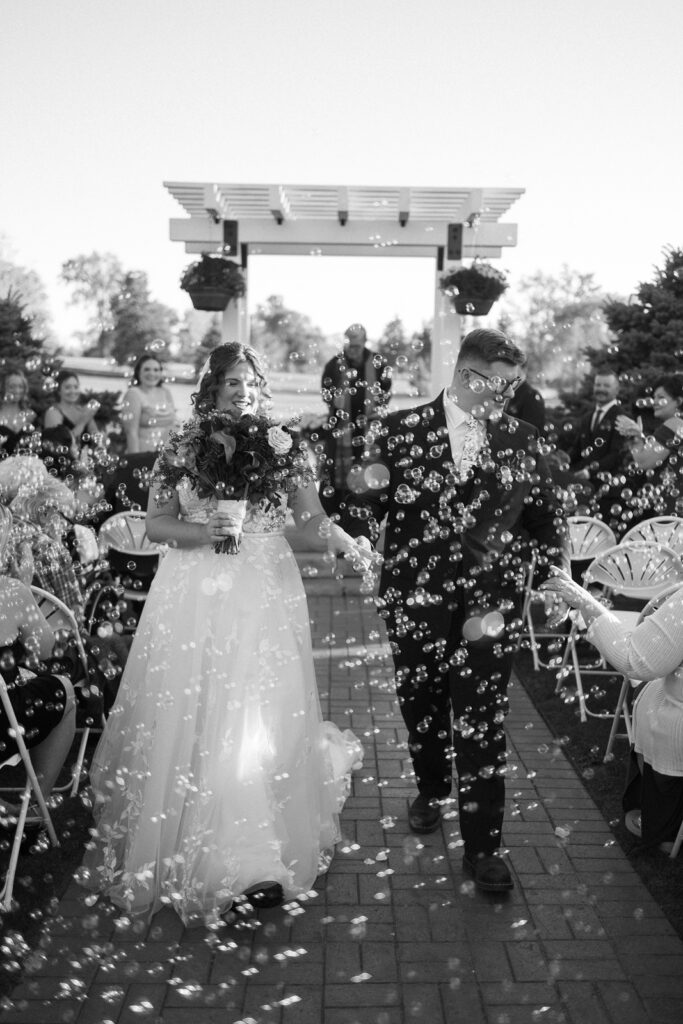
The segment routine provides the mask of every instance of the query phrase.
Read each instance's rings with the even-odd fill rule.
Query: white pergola
[[[248,264],[250,255],[285,255],[411,257],[428,257],[434,260],[434,325],[432,343],[432,385],[435,392],[450,382],[462,332],[461,319],[439,287],[440,275],[460,264],[461,260],[476,256],[493,259],[501,256],[503,248],[517,244],[517,225],[499,221],[525,190],[521,188],[463,188],[256,184],[232,184],[169,181],[163,183],[188,216],[170,219],[170,239],[184,243],[186,253],[222,252],[227,241],[233,243],[229,254],[240,261],[248,283]],[[249,334],[246,294],[238,303],[231,302],[223,315],[223,337],[247,342]]]

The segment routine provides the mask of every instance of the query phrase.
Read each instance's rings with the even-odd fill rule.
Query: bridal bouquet
[[[278,506],[281,492],[313,480],[313,472],[303,443],[294,439],[291,430],[294,421],[279,423],[264,416],[247,414],[236,420],[218,411],[190,419],[180,430],[171,432],[168,444],[162,449],[154,471],[154,482],[158,489],[158,502],[164,502],[170,499],[183,479],[188,479],[200,498],[216,497],[218,510],[228,515],[232,523],[231,535],[214,546],[218,553],[235,553],[239,547],[247,499],[254,503],[265,500],[267,507]]]

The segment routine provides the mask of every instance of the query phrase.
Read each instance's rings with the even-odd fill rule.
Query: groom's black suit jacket
[[[564,516],[540,448],[539,434],[533,426],[504,414],[498,422],[486,422],[488,452],[481,450],[477,464],[463,483],[454,469],[442,393],[434,401],[415,408],[390,414],[383,422],[368,464],[378,463],[388,471],[388,485],[350,498],[345,524],[352,534],[377,534],[380,523],[387,516],[379,596],[388,604],[404,608],[409,617],[427,620],[431,639],[450,638],[453,615],[464,602],[469,608],[497,606],[504,597],[516,599],[532,545],[539,549],[541,570],[545,562],[567,567]]]

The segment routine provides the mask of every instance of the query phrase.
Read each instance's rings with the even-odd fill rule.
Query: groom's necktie
[[[461,478],[465,478],[469,473],[476,461],[484,440],[485,432],[483,425],[474,416],[470,415],[467,420],[467,428],[463,444],[460,472]]]

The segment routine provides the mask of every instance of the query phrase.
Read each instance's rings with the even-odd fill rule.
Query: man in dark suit
[[[528,382],[525,371],[520,373],[524,378],[510,399],[506,403],[505,410],[509,415],[522,420],[536,427],[542,436],[545,430],[546,418],[545,402],[541,393]]]
[[[371,424],[383,415],[391,390],[391,369],[382,355],[367,348],[367,332],[361,324],[352,324],[345,332],[346,342],[343,351],[328,361],[323,370],[321,383],[322,395],[329,411],[326,433],[325,458],[320,489],[320,500],[328,515],[338,514],[343,496],[350,484],[350,475],[362,460],[367,432]]]
[[[409,823],[414,832],[429,833],[440,826],[440,807],[450,795],[452,760],[458,772],[460,829],[465,845],[463,866],[482,890],[503,891],[513,886],[507,864],[498,854],[502,840],[506,746],[503,723],[507,710],[507,688],[521,625],[519,613],[526,544],[537,546],[543,575],[550,563],[567,567],[562,509],[554,493],[535,428],[504,413],[504,404],[518,385],[522,354],[500,331],[477,329],[463,339],[451,386],[428,404],[390,414],[382,424],[366,462],[367,491],[350,498],[345,521],[351,532],[376,534],[383,519],[387,519],[379,598],[393,653],[399,702],[406,726],[419,794],[410,806]]]
[[[574,479],[584,489],[590,509],[608,522],[610,517],[610,509],[616,493],[611,477],[622,468],[625,452],[625,439],[617,430],[615,424],[617,416],[625,414],[625,410],[618,402],[619,381],[615,372],[607,368],[596,372],[593,385],[593,405],[578,421],[576,435],[570,451],[570,469],[574,475]]]

